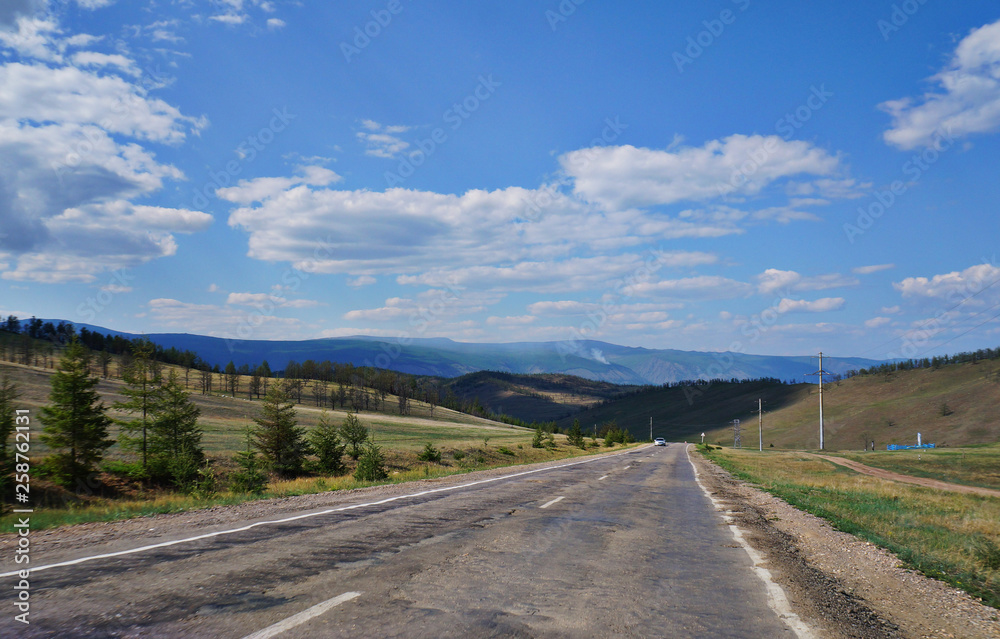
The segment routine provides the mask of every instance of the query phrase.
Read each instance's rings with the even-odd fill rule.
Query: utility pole
[[[759,398],[758,403],[759,430],[759,451],[763,452],[762,451],[762,399]]]
[[[819,375],[819,403],[820,407],[819,412],[819,449],[823,451],[825,447],[824,434],[823,401],[823,374],[830,374],[823,370],[823,354],[821,351],[818,356],[819,362],[819,370],[811,375]]]
[[[742,447],[741,436],[741,427],[739,418],[733,421],[734,425],[734,448],[739,449]]]
[[[650,441],[653,441],[653,434],[652,417],[650,417]]]

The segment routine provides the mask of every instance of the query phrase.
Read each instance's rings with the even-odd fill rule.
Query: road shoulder
[[[901,567],[901,562],[891,553],[848,534],[836,531],[824,520],[796,509],[779,499],[734,478],[727,472],[692,451],[691,457],[698,469],[702,480],[715,498],[724,503],[752,546],[765,556],[775,581],[785,590],[796,612],[826,637],[958,637],[973,639],[1000,638],[1000,612],[941,582]]]

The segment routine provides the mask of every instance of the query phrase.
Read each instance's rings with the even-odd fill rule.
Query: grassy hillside
[[[953,447],[992,443],[1000,440],[1000,361],[982,361],[874,375],[860,376],[824,385],[825,447],[830,450],[864,450],[864,441],[875,441],[878,449],[884,450],[887,444],[915,444],[918,431],[924,442]],[[640,438],[648,437],[649,418],[653,416],[654,436],[693,441],[698,434],[706,432],[706,442],[731,446],[733,442],[732,420],[741,419],[743,447],[758,447],[757,399],[764,399],[764,447],[816,449],[819,445],[819,408],[818,387],[814,384],[784,385],[762,382],[736,384],[728,383],[676,388],[655,388],[576,414],[586,429],[613,418]],[[559,421],[559,426],[571,425],[573,416]]]
[[[462,376],[446,382],[444,387],[464,402],[476,399],[491,412],[513,416],[528,422],[541,422],[556,421],[607,399],[618,397],[636,388],[567,375],[553,374],[522,375],[485,371]]]
[[[702,432],[707,433],[706,441],[712,441],[717,433],[720,440],[727,431],[731,442],[731,421],[738,418],[744,422],[744,446],[748,443],[747,432],[752,423],[756,445],[756,410],[758,398],[763,398],[767,406],[772,408],[795,404],[809,395],[809,384],[788,385],[770,381],[755,381],[742,383],[720,382],[693,386],[659,387],[644,389],[625,397],[588,409],[559,421],[558,426],[565,428],[578,418],[586,432],[591,432],[594,426],[613,419],[622,427],[630,430],[639,439],[649,438],[649,420],[653,418],[653,436],[676,441],[692,441]]]

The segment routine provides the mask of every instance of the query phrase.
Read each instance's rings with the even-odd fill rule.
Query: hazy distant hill
[[[658,384],[698,378],[751,378],[772,377],[784,380],[807,381],[806,375],[816,370],[817,362],[808,356],[790,357],[636,348],[595,341],[531,342],[498,344],[457,342],[443,338],[408,339],[403,346],[395,340],[363,336],[295,341],[233,340],[189,334],[156,333],[146,335],[161,346],[194,351],[210,364],[223,366],[231,360],[237,365],[246,364],[255,365],[266,359],[273,370],[280,370],[291,360],[326,360],[387,368],[410,374],[455,377],[472,372],[488,370],[522,374],[549,373],[573,375],[589,379],[627,385]],[[858,358],[824,358],[824,368],[833,374],[870,366],[879,362]],[[95,326],[77,324],[99,332],[136,336]]]

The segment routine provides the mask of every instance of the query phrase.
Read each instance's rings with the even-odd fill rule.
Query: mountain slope
[[[229,362],[254,366],[266,360],[274,371],[283,369],[290,360],[332,361],[385,368],[407,373],[451,378],[472,372],[488,370],[519,374],[548,373],[570,375],[622,385],[661,384],[699,378],[741,379],[766,377],[804,381],[805,375],[816,370],[817,363],[808,357],[790,357],[652,349],[620,346],[596,341],[532,342],[497,344],[462,343],[442,338],[395,340],[363,336],[295,341],[235,340],[179,333],[154,333],[146,336],[165,348],[193,351],[211,365],[225,366]],[[858,358],[826,358],[823,366],[834,374],[879,363]],[[88,331],[115,332],[88,324]],[[124,337],[140,337],[123,333]]]

